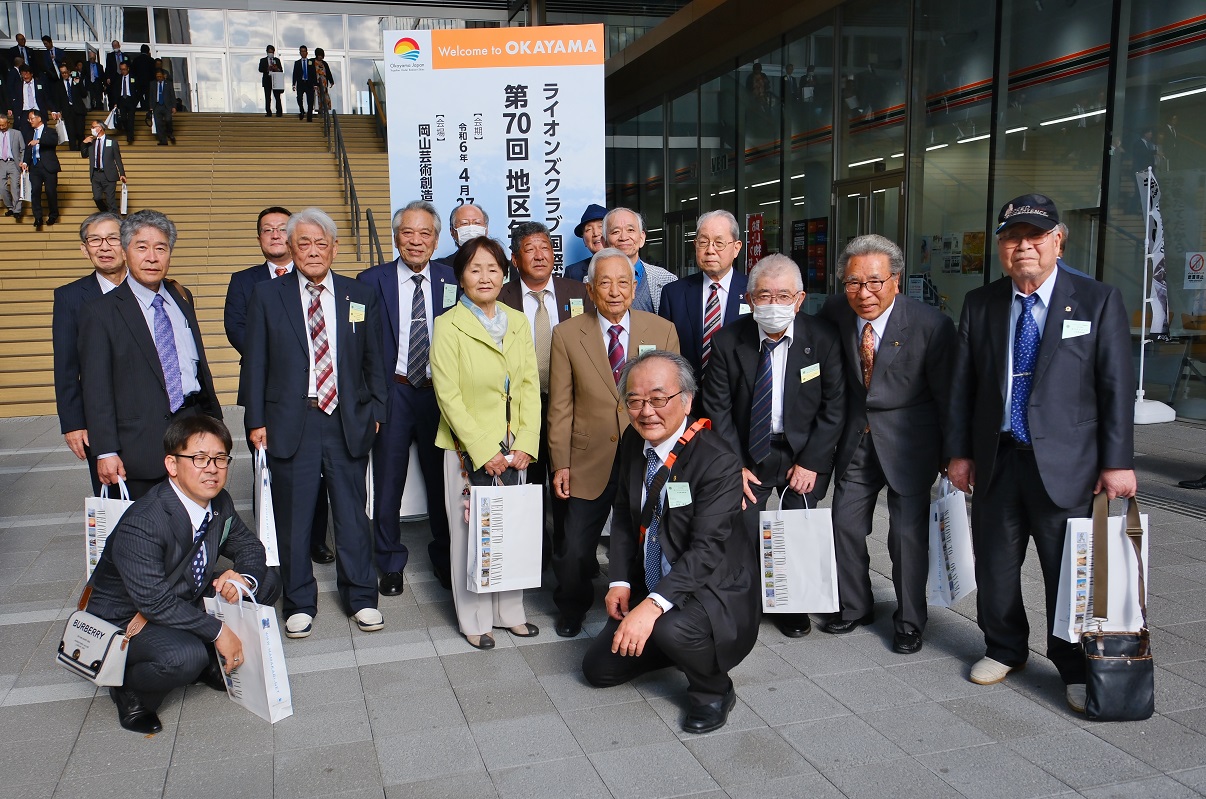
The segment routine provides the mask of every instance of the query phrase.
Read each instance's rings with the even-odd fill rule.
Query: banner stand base
[[[1176,411],[1167,404],[1157,401],[1144,400],[1140,398],[1135,401],[1134,424],[1150,424],[1170,422],[1174,421],[1176,417]]]

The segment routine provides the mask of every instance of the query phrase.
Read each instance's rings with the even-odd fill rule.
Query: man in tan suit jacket
[[[617,485],[616,458],[619,439],[629,425],[629,415],[621,404],[616,382],[628,358],[653,348],[679,353],[679,341],[673,324],[651,313],[630,310],[637,282],[632,264],[622,251],[606,248],[593,255],[586,279],[589,296],[597,308],[562,322],[553,329],[549,380],[548,443],[555,494],[567,502],[564,537],[555,543],[553,565],[558,584],[553,593],[559,615],[554,629],[560,637],[574,637],[580,633],[582,620],[593,600],[592,576],[599,537],[615,497]]]

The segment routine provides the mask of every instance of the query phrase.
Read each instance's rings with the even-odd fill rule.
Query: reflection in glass
[[[95,40],[100,32],[96,29],[95,6],[91,4],[45,3],[36,3],[28,2],[23,4],[23,30],[27,34],[29,46],[40,46],[36,41],[43,35],[50,35],[57,46],[63,43],[76,41]],[[4,17],[4,12],[0,12],[0,18]]]
[[[351,109],[353,113],[372,113],[371,98],[367,88],[367,84],[373,74],[374,62],[373,58],[353,58],[348,60],[347,65],[348,78],[352,100]]]
[[[736,213],[735,181],[737,152],[736,141],[737,98],[735,78],[733,72],[726,72],[702,84],[700,89],[701,115],[700,125],[701,141],[700,171],[701,175],[700,212],[723,209]]]
[[[15,37],[17,25],[16,2],[0,2],[0,39],[11,39]]]
[[[348,50],[383,51],[382,28],[380,24],[381,17],[377,16],[348,15]]]
[[[905,53],[909,14],[908,3],[903,0],[855,0],[842,6],[843,31],[839,64],[841,162],[838,166],[838,178],[865,176],[899,167],[889,163],[892,154],[902,152],[905,134]]]
[[[312,58],[316,47],[322,47],[329,50],[342,50],[345,46],[343,31],[342,16],[336,15],[277,12],[278,55],[284,53],[286,58],[297,51],[302,44],[307,45]]]
[[[262,56],[267,45],[272,43],[277,49],[277,55],[283,60],[291,54],[282,49],[278,42],[272,41],[271,31],[272,19],[271,12],[263,11],[236,11],[232,10],[227,12],[229,24],[229,44],[234,47],[255,47]],[[296,53],[296,48],[289,52]]]
[[[163,60],[163,66],[167,70],[169,79],[172,83],[177,99],[183,102],[185,110],[193,111],[193,104],[192,87],[190,76],[188,58],[184,56],[165,56]]]
[[[225,31],[224,12],[220,10],[192,10],[155,8],[154,13],[154,26],[156,41],[160,44],[190,44],[220,46],[225,45]]]
[[[234,112],[252,112],[263,113],[263,98],[262,77],[258,71],[259,56],[249,54],[229,60],[231,75],[231,97],[230,110]],[[296,99],[296,94],[290,90],[289,77],[286,78],[286,87],[281,99],[285,115],[297,112],[289,110]],[[288,60],[282,59],[287,76],[291,73],[291,66]]]
[[[220,112],[226,110],[225,101],[226,94],[224,60],[222,56],[195,56],[193,60],[196,70],[196,78],[197,110],[203,112]],[[231,111],[245,110],[232,102]],[[257,99],[262,102],[262,91]],[[250,110],[259,110],[258,104]]]
[[[137,53],[138,47],[133,45],[150,42],[149,10],[145,7],[130,7],[107,5],[102,7],[103,25],[105,32],[104,40],[106,44],[114,40],[121,42],[123,51],[133,55]]]
[[[645,219],[647,235],[645,246],[641,252],[641,257],[649,262],[660,265],[665,262],[664,211],[664,196],[665,190],[663,153],[660,133],[663,129],[663,109],[660,105],[641,114],[637,119],[640,141],[638,148],[640,159],[640,198],[638,207]]]
[[[783,100],[782,88],[785,76],[781,53],[776,49],[738,68],[738,79],[741,86],[739,107],[744,118],[743,137],[744,170],[742,174],[742,204],[747,216],[744,237],[747,243],[745,251],[746,263],[753,263],[769,254],[778,252],[782,219],[780,198],[782,155],[781,145]],[[751,235],[750,226],[758,222],[748,219],[752,215],[761,215],[761,252],[756,244],[760,234]]]

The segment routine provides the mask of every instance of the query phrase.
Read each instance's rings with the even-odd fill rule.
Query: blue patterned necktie
[[[198,549],[190,567],[191,576],[196,590],[201,590],[206,574],[206,566],[207,560],[206,547],[203,542]],[[193,543],[195,544],[206,535],[211,516],[207,511],[203,521],[194,536]]]
[[[1028,406],[1040,337],[1039,329],[1032,312],[1038,298],[1037,292],[1021,298],[1023,307],[1017,323],[1013,351],[1013,368],[1011,390],[1010,424],[1012,437],[1019,443],[1028,446],[1032,444],[1028,422]]]
[[[645,563],[645,580],[648,591],[653,593],[662,576],[662,549],[658,532],[661,513],[661,497],[647,497],[646,501],[652,501],[656,503],[654,511],[646,532]],[[662,467],[662,462],[656,451],[650,447],[647,453],[648,460],[645,481],[647,493],[657,490],[660,495],[660,486],[654,485],[656,475]]]
[[[773,380],[773,352],[786,338],[775,341],[768,339],[764,341],[757,368],[754,389],[751,416],[750,453],[754,463],[761,463],[771,453]]]
[[[182,378],[179,358],[174,339],[173,327],[164,307],[163,297],[157,293],[152,302],[154,313],[154,336],[156,349],[163,371],[170,409],[174,413],[183,405],[184,397],[182,387]]]
[[[426,318],[426,311],[423,290],[423,276],[416,275],[411,278],[414,282],[414,288],[412,296],[411,321],[407,368],[407,377],[412,386],[425,386],[430,350],[430,342]]]

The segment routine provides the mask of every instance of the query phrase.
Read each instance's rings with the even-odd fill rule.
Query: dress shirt
[[[207,518],[213,519],[212,503],[208,503],[205,507],[199,505],[185,494],[181,490],[174,479],[169,478],[168,482],[188,514],[192,528],[194,538]],[[250,575],[242,574],[253,594],[258,588],[258,581]],[[207,550],[207,546],[203,542],[201,549],[204,558],[207,565],[211,563]],[[190,465],[185,465],[180,468],[196,468]]]
[[[122,87],[121,96],[132,96],[130,81],[130,75],[126,75],[122,77]]]
[[[33,141],[29,145],[32,149],[31,162],[35,162],[39,161],[41,157],[40,150],[40,140],[45,128],[45,124],[43,124],[34,129],[33,133],[34,135]]]
[[[156,294],[163,297],[165,310],[171,323],[177,352],[180,363],[183,396],[187,397],[201,390],[197,372],[199,357],[187,319],[166,288],[161,284],[157,293],[134,280],[131,275],[127,280],[140,306],[152,337],[154,340],[154,311],[152,303]]]
[[[15,160],[9,131],[11,128],[0,134],[0,161],[11,161]]]
[[[873,331],[874,349],[877,354],[891,314],[894,307],[894,300],[893,303],[875,319],[869,321],[859,317],[858,333],[860,342],[862,334],[866,324],[870,324]]]
[[[521,285],[523,309],[534,335],[535,332],[535,316],[537,308],[537,303],[535,298],[528,294],[532,291],[543,290],[547,292],[543,300],[547,311],[551,330],[556,327],[559,322],[558,306],[555,294],[554,284],[551,277],[543,289],[534,289],[521,279]]]
[[[792,335],[793,324],[789,326],[780,339],[781,343],[775,347],[771,355],[772,383],[772,397],[771,420],[772,434],[783,434],[783,407],[784,387],[786,363],[788,351],[793,342]],[[763,342],[770,338],[758,327],[760,352]]]
[[[733,269],[732,268],[718,281],[713,281],[708,275],[704,275],[701,305],[701,336],[705,328],[703,320],[706,320],[708,299],[711,292],[711,285],[715,282],[720,284],[717,292],[720,311],[720,320],[719,325],[723,327],[730,288],[733,277]]]
[[[411,322],[410,314],[413,302],[413,294],[415,287],[413,277],[417,274],[423,278],[422,282],[429,347],[432,336],[434,318],[430,261],[418,273],[414,272],[399,258],[397,262],[399,302],[398,356],[395,366],[395,374],[407,376]],[[430,379],[432,375],[429,356],[425,377]]]
[[[625,364],[636,356],[629,352],[629,336],[631,325],[631,313],[627,311],[618,324],[621,326],[622,330],[619,336],[620,343],[624,350],[625,354]],[[608,320],[600,313],[597,317],[603,336],[603,344],[605,354],[609,346],[611,338],[609,330],[614,324]]]
[[[106,294],[116,288],[120,283],[116,284],[112,283],[98,272],[94,272],[94,275],[98,283],[102,293],[102,295]]]
[[[1019,290],[1015,283],[1010,305],[1009,324],[1006,339],[1006,370],[1003,418],[1001,432],[1011,432],[1011,404],[1013,364],[1013,351],[1017,325],[1022,311],[1022,305],[1017,298],[1027,296]],[[1059,269],[1055,268],[1035,292],[1039,298],[1032,310],[1032,315],[1036,321],[1041,339],[1055,282]]]
[[[333,279],[330,270],[319,283],[325,288],[320,294],[320,301],[324,319],[326,335],[332,361],[332,379],[337,387],[338,372],[336,322],[337,321]],[[313,341],[309,334],[308,321],[309,317],[308,310],[312,301],[312,296],[307,286],[310,281],[303,275],[298,275],[299,293],[302,304],[303,317],[306,321],[306,340],[309,357],[309,363],[307,387],[307,396],[311,398],[317,397],[316,379]]]
[[[35,82],[31,80],[23,83],[23,93],[24,103],[23,110],[32,110],[38,108],[36,97]]]
[[[103,168],[104,158],[104,148],[107,135],[103,134],[94,140],[92,147],[91,168],[99,170]]]

